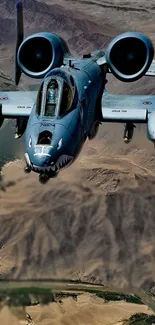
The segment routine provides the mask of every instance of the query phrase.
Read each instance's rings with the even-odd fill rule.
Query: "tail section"
[[[17,56],[18,50],[20,46],[20,45],[23,41],[24,37],[24,33],[23,18],[23,7],[22,2],[18,2],[16,6],[17,12],[17,40],[16,44],[15,59],[15,84],[18,85],[20,80],[21,74],[22,72],[18,64],[17,60]]]

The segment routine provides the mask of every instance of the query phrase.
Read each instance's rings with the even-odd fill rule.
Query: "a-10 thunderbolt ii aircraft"
[[[0,126],[5,118],[16,118],[17,124],[15,137],[19,138],[25,131],[25,159],[26,163],[25,172],[33,171],[39,174],[40,183],[46,183],[49,179],[58,175],[60,170],[69,166],[77,157],[86,139],[91,139],[96,136],[99,126],[103,122],[122,122],[126,124],[124,135],[124,141],[129,142],[132,137],[135,123],[147,123],[148,129],[148,138],[155,143],[155,96],[143,96],[113,95],[106,92],[105,88],[107,72],[113,73],[115,77],[124,82],[132,82],[139,79],[144,75],[155,75],[154,66],[154,49],[151,40],[143,34],[132,32],[124,33],[114,38],[109,44],[105,53],[101,49],[76,58],[72,56],[66,43],[61,37],[53,33],[45,32],[34,34],[24,39],[23,32],[23,13],[21,1],[17,5],[17,33],[15,82],[17,86],[22,72],[32,78],[38,78],[42,79],[39,91],[20,91],[0,92]]]

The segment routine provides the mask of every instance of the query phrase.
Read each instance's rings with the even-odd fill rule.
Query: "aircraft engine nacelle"
[[[68,47],[65,41],[60,37],[55,34],[49,33],[45,33],[41,33],[33,34],[25,39],[21,44],[18,50],[17,57],[17,61],[18,65],[23,72],[30,77],[35,78],[43,78],[52,68],[58,67],[62,65],[64,56],[70,54]]]
[[[142,34],[134,32],[128,32],[120,35],[113,39],[108,46],[105,56],[106,57],[106,61],[112,73],[120,80],[126,82],[130,82],[135,81],[139,79],[146,73],[150,66],[153,59],[154,54],[154,50],[153,45],[150,39],[146,36]]]

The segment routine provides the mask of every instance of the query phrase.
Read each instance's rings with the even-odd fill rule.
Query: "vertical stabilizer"
[[[22,2],[18,2],[16,6],[17,12],[17,40],[16,44],[15,59],[15,84],[18,85],[20,80],[21,74],[22,72],[18,64],[17,60],[17,56],[18,50],[24,38],[24,34],[23,19],[23,7]]]

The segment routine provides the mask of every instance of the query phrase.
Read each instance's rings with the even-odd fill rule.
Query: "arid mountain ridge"
[[[18,160],[5,166],[3,180],[3,190],[0,194],[0,233],[1,247],[0,251],[1,269],[1,278],[34,278],[65,277],[75,278],[77,271],[81,272],[81,279],[94,277],[102,279],[102,282],[118,287],[141,287],[147,289],[151,287],[155,279],[154,268],[154,233],[155,157],[153,145],[146,139],[146,128],[142,126],[137,127],[135,137],[130,145],[126,146],[122,140],[123,125],[103,124],[96,139],[86,144],[81,155],[73,167],[61,173],[57,179],[52,180],[44,187],[38,183],[37,175],[26,176],[23,172],[24,163]],[[73,10],[73,3],[65,1],[53,2],[50,6],[33,0],[24,2],[25,12],[26,34],[37,31],[38,27],[59,33],[66,38],[74,53],[79,53],[99,47],[117,33],[117,25],[114,19],[109,21],[105,10],[102,24],[97,23],[98,3],[94,4],[93,11],[88,13],[80,11],[83,4],[77,1],[78,10]],[[14,9],[15,1],[5,1],[6,5],[1,1],[0,9],[4,6],[2,25],[2,43],[0,49],[1,56],[0,67],[5,74],[9,74],[9,64],[13,75],[13,39],[7,39],[8,22],[5,18],[10,19],[13,27],[10,35],[15,35],[15,14]],[[110,75],[108,90],[123,93],[127,91],[131,93],[153,93],[153,79],[145,77],[141,80],[125,86]],[[23,143],[14,141],[6,126],[1,132],[1,152],[15,150],[15,157],[22,157],[24,150],[19,148]],[[132,28],[144,29],[143,21],[138,20],[139,14],[135,11],[129,11],[130,21],[134,18]],[[122,24],[118,27],[124,31],[128,27],[120,14]],[[28,80],[23,77],[21,85],[28,87]],[[4,192],[5,186],[10,181],[14,183]],[[118,17],[118,11],[114,7],[112,11]],[[13,82],[9,81],[7,87],[13,87]],[[3,78],[1,88],[3,88],[5,82]],[[4,59],[6,54],[9,54],[8,59]],[[4,138],[7,142],[3,148]],[[104,29],[104,18],[107,25]],[[94,21],[91,20],[94,12]]]
[[[31,176],[31,180],[22,175],[22,164],[18,161],[5,168],[4,182],[16,178],[16,184],[5,192],[1,194],[1,213],[0,217],[1,235],[1,255],[2,263],[1,274],[2,278],[26,278],[75,277],[77,271],[81,272],[82,279],[94,277],[102,279],[103,283],[121,287],[141,287],[147,289],[152,286],[154,277],[154,262],[153,258],[154,252],[154,203],[155,179],[146,174],[134,173],[132,180],[130,171],[122,172],[122,166],[118,169],[105,169],[99,170],[101,185],[87,182],[85,175],[88,171],[84,167],[79,170],[71,169],[69,178],[67,171],[44,187],[37,183],[35,175]],[[92,168],[92,174],[98,171]],[[110,188],[105,188],[106,182]]]

